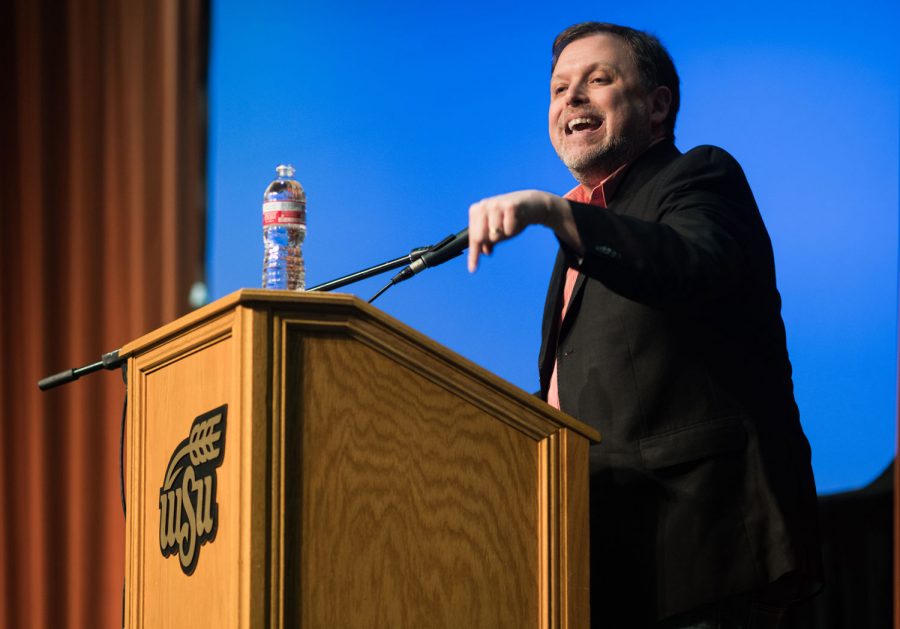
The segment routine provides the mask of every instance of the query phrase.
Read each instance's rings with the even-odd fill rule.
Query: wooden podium
[[[587,627],[589,623],[588,544],[588,445],[600,435],[350,295],[243,290],[226,297],[128,344],[119,352],[128,357],[126,627],[472,628]]]

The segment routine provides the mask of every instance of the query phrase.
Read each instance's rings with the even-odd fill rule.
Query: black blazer
[[[539,366],[544,397],[556,357],[561,409],[600,430],[603,442],[591,449],[592,597],[593,617],[615,627],[639,626],[638,617],[650,622],[732,595],[759,588],[787,574],[799,575],[805,589],[813,590],[821,579],[815,490],[808,443],[801,428],[794,398],[770,240],[741,167],[725,150],[705,145],[682,155],[670,141],[655,145],[629,167],[608,209],[570,202],[585,252],[582,259],[562,244],[551,279],[545,310]],[[557,329],[566,266],[581,270],[564,323]]]

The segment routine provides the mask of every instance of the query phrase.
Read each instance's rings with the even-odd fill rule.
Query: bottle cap
[[[289,164],[282,164],[276,167],[276,172],[280,178],[290,178],[294,176],[295,170],[293,166]]]

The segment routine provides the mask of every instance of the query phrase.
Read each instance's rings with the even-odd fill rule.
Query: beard
[[[578,180],[593,173],[611,173],[628,161],[637,151],[637,143],[632,140],[622,137],[606,138],[602,143],[587,147],[575,149],[569,149],[563,146],[557,152],[560,159]]]
[[[608,136],[598,143],[589,146],[567,147],[564,142],[556,151],[561,160],[580,183],[586,183],[604,178],[639,155],[651,143],[651,132],[635,121],[626,128],[621,130],[614,136]]]

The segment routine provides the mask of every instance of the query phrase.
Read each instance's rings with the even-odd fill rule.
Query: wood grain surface
[[[303,422],[287,418],[299,432],[300,457],[287,463],[299,468],[285,489],[302,493],[301,544],[295,560],[300,567],[299,617],[307,627],[535,627],[539,610],[538,505],[534,488],[539,469],[537,442],[491,417],[479,409],[366,346],[341,338],[305,337],[300,367],[285,385],[300,392]]]

